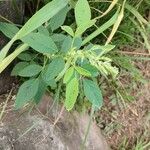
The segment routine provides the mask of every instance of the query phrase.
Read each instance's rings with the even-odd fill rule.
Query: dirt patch
[[[106,106],[100,111],[98,115],[99,119],[100,120],[98,124],[103,131],[106,137],[109,144],[113,150],[118,150],[122,149],[129,150],[135,150],[136,145],[140,142],[143,144],[145,143],[145,144],[150,142],[150,91],[149,93],[150,87],[150,81],[149,83],[150,77],[150,62],[142,63],[137,62],[137,65],[143,73],[143,76],[147,79],[147,83],[146,83],[142,85],[136,85],[136,90],[135,88],[132,92],[132,97],[133,95],[136,99],[132,102],[128,103],[127,102],[125,107],[121,109],[116,104],[115,106],[110,103],[110,99],[107,98],[105,101]],[[150,144],[149,146],[144,149],[145,150],[149,150],[150,148]]]

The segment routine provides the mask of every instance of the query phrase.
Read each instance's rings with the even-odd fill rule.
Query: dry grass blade
[[[4,105],[0,114],[0,122],[2,119],[3,115],[5,112],[6,106],[7,108],[8,101],[9,101],[12,94],[12,89],[9,93],[9,95],[8,95]]]
[[[101,18],[108,14],[114,7],[117,3],[119,1],[117,0],[113,0],[108,8],[101,16],[97,17],[97,19]]]
[[[118,16],[118,17],[115,24],[114,25],[112,31],[109,36],[107,40],[105,45],[109,44],[111,41],[113,37],[117,31],[120,24],[124,16],[124,9],[126,0],[124,0],[120,13]]]
[[[134,19],[130,18],[130,19],[133,23],[137,29],[138,29],[144,40],[145,45],[148,50],[148,51],[150,55],[150,44],[146,33],[143,29]]]

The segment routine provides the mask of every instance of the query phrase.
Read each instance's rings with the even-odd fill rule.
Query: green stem
[[[26,44],[21,45],[19,48],[18,48],[11,54],[8,56],[3,60],[2,61],[0,64],[0,73],[14,60],[21,52],[25,51],[28,47],[28,45]]]

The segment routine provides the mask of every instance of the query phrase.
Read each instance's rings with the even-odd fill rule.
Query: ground
[[[104,108],[100,111],[98,115],[101,121],[100,120],[98,124],[102,130],[109,144],[113,150],[149,150],[150,148],[150,91],[149,93],[150,87],[150,81],[149,83],[150,75],[150,63],[149,61],[147,62],[140,62],[136,63],[138,68],[143,71],[143,76],[147,79],[147,83],[143,84],[136,85],[136,89],[132,90],[132,94],[135,98],[136,99],[131,102],[127,102],[125,107],[123,108],[118,107],[118,105],[112,106],[111,102],[110,104],[110,99],[106,100],[105,104],[106,104]],[[131,85],[129,86],[135,86],[128,82],[127,76],[125,80]]]

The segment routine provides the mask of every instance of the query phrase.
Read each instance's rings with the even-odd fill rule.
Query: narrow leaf
[[[91,77],[91,73],[87,70],[81,67],[77,66],[75,68],[79,74],[80,74],[87,77]]]
[[[63,84],[64,82],[65,84],[69,82],[73,76],[74,74],[74,67],[70,67],[66,72],[63,80]]]
[[[69,0],[52,0],[54,1],[50,2],[39,10],[38,12],[37,10],[37,13],[33,15],[23,27],[18,33],[17,37],[20,38],[21,38],[27,35],[33,31],[47,21],[54,16],[67,5],[68,1]]]

